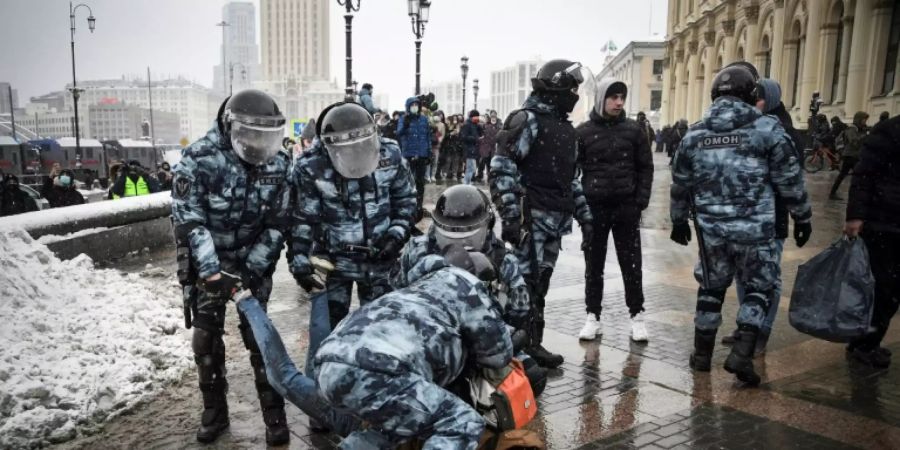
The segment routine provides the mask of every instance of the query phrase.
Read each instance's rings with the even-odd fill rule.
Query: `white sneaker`
[[[648,334],[643,318],[643,313],[639,313],[630,319],[631,321],[631,340],[637,342],[648,342]]]
[[[585,324],[579,333],[579,340],[594,340],[598,336],[602,335],[602,322],[592,313],[587,313]]]

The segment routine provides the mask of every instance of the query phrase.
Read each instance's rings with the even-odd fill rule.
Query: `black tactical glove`
[[[812,232],[811,222],[797,223],[796,221],[794,224],[793,236],[795,240],[796,244],[798,248],[803,247],[808,241]]]
[[[691,231],[690,227],[687,222],[674,225],[670,237],[671,240],[681,245],[687,245],[691,240]]]
[[[592,246],[593,234],[593,230],[592,225],[588,224],[581,225],[582,234],[582,238],[581,251],[587,252],[591,250]]]
[[[204,278],[198,282],[198,287],[205,292],[212,298],[227,299],[231,297],[236,291],[242,288],[241,278],[239,276],[222,271],[219,271],[220,278],[210,281]]]
[[[375,258],[381,261],[389,261],[394,260],[399,256],[403,246],[403,243],[393,235],[389,233],[385,233],[375,244],[375,249],[376,253]]]
[[[508,242],[514,246],[518,246],[521,242],[522,238],[521,233],[521,225],[518,220],[505,220],[502,224],[502,229],[501,236],[502,240]]]
[[[294,274],[294,277],[298,285],[308,293],[317,290],[323,289],[325,285],[315,274],[311,273],[309,274],[300,275],[298,274]]]

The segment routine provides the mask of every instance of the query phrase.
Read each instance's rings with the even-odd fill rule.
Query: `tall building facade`
[[[422,93],[435,93],[435,100],[438,104],[440,109],[445,113],[445,116],[455,114],[462,114],[462,81],[461,78],[459,80],[439,83],[429,83],[422,86]],[[466,91],[468,98],[466,104],[467,109],[472,110],[472,104],[470,89]],[[467,87],[471,88],[471,84]]]
[[[16,89],[12,89],[11,92],[12,97],[10,99],[10,83],[4,82],[0,82],[0,114],[10,114],[11,111],[18,108],[18,93]],[[12,103],[12,110],[10,107],[10,103]]]
[[[660,109],[662,105],[663,71],[666,43],[662,40],[650,41],[632,41],[610,60],[604,67],[597,76],[598,80],[605,78],[613,78],[623,82],[629,87],[624,108],[626,113],[633,119],[639,111],[645,112],[653,127],[657,129]]]
[[[332,2],[328,0],[261,0],[261,31],[263,76],[266,81],[273,82],[285,81],[291,78],[310,80],[326,80],[330,78],[329,63],[330,50],[329,41],[329,7]]]
[[[86,135],[98,140],[127,139],[136,139],[150,135],[149,133],[145,134],[144,123],[148,123],[148,130],[152,135],[157,143],[177,144],[181,138],[180,119],[177,113],[154,110],[152,116],[153,122],[150,128],[150,110],[126,103],[114,102],[108,102],[88,106],[88,115],[90,127],[90,134]]]
[[[256,35],[256,12],[255,5],[250,2],[230,2],[223,6],[223,20],[228,24],[224,28],[224,48],[220,48],[220,55],[224,55],[224,60],[218,65],[214,66],[213,90],[227,94],[232,86],[235,92],[247,88],[260,79],[259,50]]]
[[[887,110],[892,116],[900,113],[900,2],[888,0],[671,0],[669,4],[663,97],[662,123],[670,123],[683,117],[690,121],[699,120],[710,101],[709,95],[711,84],[717,70],[733,61],[744,60],[756,64],[762,75],[780,81],[783,101],[797,126],[806,127],[812,95],[818,91],[825,103],[819,112],[849,120],[858,111],[866,111],[873,117]]]
[[[538,60],[530,61],[518,62],[514,65],[498,71],[491,71],[490,98],[493,109],[497,110],[499,115],[504,118],[514,110],[520,108],[532,89],[531,80],[544,62]]]

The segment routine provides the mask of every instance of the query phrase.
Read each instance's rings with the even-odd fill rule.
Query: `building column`
[[[854,16],[853,36],[851,43],[854,49],[850,54],[847,75],[847,86],[845,100],[845,110],[848,115],[852,115],[857,111],[861,110],[866,100],[865,96],[869,91],[865,86],[866,80],[868,48],[871,44],[868,40],[876,0],[857,0]]]
[[[663,84],[660,114],[660,126],[671,123],[671,110],[670,110],[672,102],[671,95],[672,69],[670,56],[666,55],[663,60]]]
[[[735,21],[733,20],[722,21],[722,29],[725,36],[724,39],[724,48],[725,52],[723,60],[723,67],[726,66],[735,60],[736,45],[735,44],[736,39],[734,35],[735,33]]]
[[[821,29],[821,39],[822,45],[820,49],[819,62],[819,70],[822,82],[818,88],[821,93],[824,100],[830,104],[834,104],[836,97],[835,92],[831,92],[833,73],[834,73],[833,66],[836,58],[840,58],[840,55],[834,54],[832,50],[836,47],[838,38],[838,25],[832,24],[825,24]]]
[[[784,0],[776,0],[775,5],[772,36],[770,40],[772,65],[772,71],[771,78],[778,80],[783,80],[783,67],[785,62],[783,58],[785,37],[787,33],[785,29],[785,19]]]
[[[837,102],[844,102],[846,97],[848,70],[851,46],[854,45],[853,37],[854,21],[854,17],[845,15],[843,22],[843,40],[840,58],[840,66],[837,92],[834,97]]]
[[[822,26],[823,22],[822,14],[823,14],[822,8],[814,7],[808,9],[808,14],[806,31],[806,39],[802,65],[802,77],[800,80],[800,94],[797,100],[799,104],[803,105],[811,99],[813,92],[819,90],[821,85],[820,80],[823,79],[822,72],[819,62],[819,56],[821,45]]]
[[[698,81],[703,77],[700,71],[700,55],[698,54],[699,46],[699,42],[695,40],[688,43],[688,50],[690,53],[689,61],[690,79],[685,80],[689,83],[688,96],[688,101],[686,107],[686,112],[685,117],[691,122],[696,121],[700,114],[699,112],[701,95],[700,91],[702,88],[702,81]]]
[[[703,113],[711,101],[711,95],[712,83],[714,76],[714,64],[715,66],[717,56],[713,47],[708,47],[707,58],[704,68],[705,70],[703,75],[704,79],[703,87],[701,91],[701,103],[700,114],[702,119]]]
[[[887,50],[891,21],[891,16],[894,5],[893,0],[880,0],[874,5],[873,20],[873,25],[868,36],[868,60],[866,65],[869,69],[867,88],[863,92],[865,97],[860,110],[866,110],[869,98],[876,95],[881,95],[883,86],[882,82],[886,63],[885,57]]]
[[[747,21],[747,40],[744,51],[745,51],[745,60],[756,65],[755,59],[759,46],[759,31],[760,27],[758,26],[759,12],[759,4],[754,4],[744,8],[745,17]]]

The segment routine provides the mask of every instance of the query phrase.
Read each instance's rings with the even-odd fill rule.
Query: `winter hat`
[[[624,96],[627,95],[627,87],[623,82],[616,81],[610,85],[607,89],[605,94],[604,99],[612,97],[618,94],[620,94]]]
[[[759,99],[765,100],[765,109],[764,113],[769,113],[781,104],[781,87],[777,81],[767,78],[763,78],[759,80],[757,88],[757,95]]]
[[[373,87],[370,83],[365,83],[362,85],[362,89],[366,89],[370,91],[374,88]]]
[[[468,115],[469,118],[478,117],[480,116],[480,113],[476,110],[474,109],[470,111]]]

